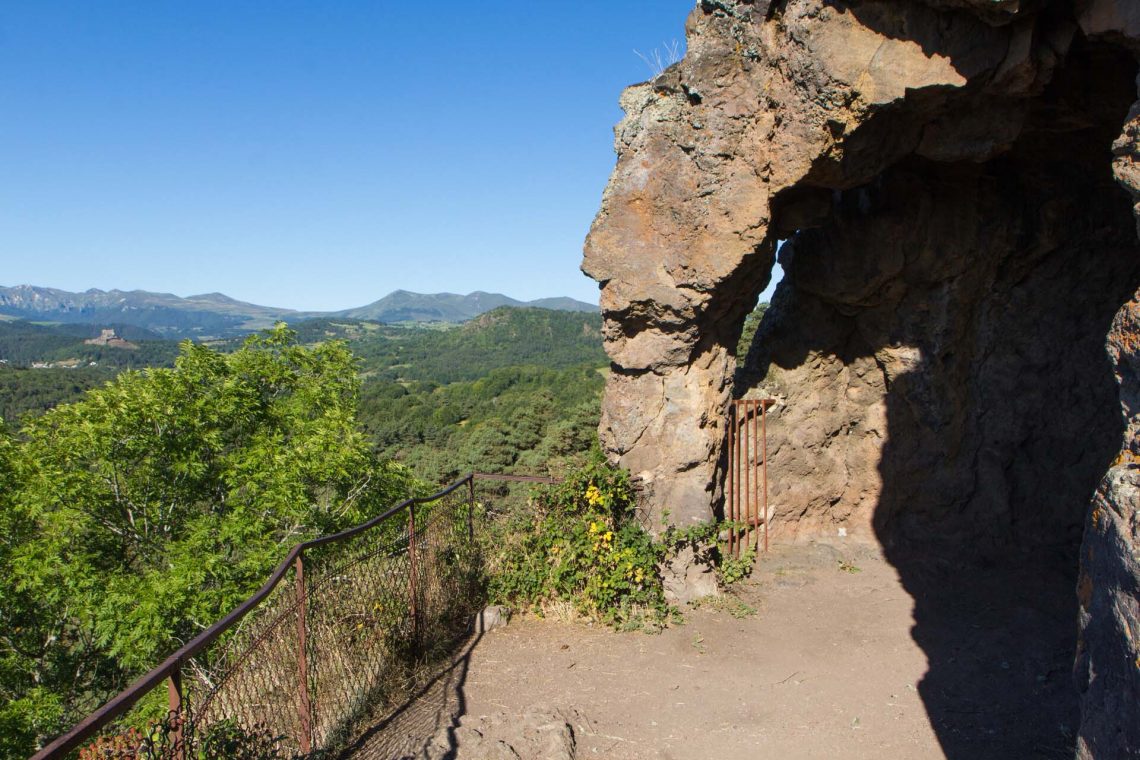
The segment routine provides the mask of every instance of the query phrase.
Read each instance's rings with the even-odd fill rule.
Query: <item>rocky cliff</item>
[[[622,95],[626,116],[616,130],[618,161],[586,244],[584,270],[600,283],[607,349],[612,360],[600,431],[607,452],[641,479],[648,511],[677,523],[708,519],[722,504],[726,407],[732,397],[774,396],[770,449],[774,537],[790,541],[837,531],[879,541],[905,577],[923,551],[1003,564],[1030,557],[1075,568],[1083,532],[1080,655],[1076,674],[1084,716],[1079,752],[1100,757],[1140,750],[1140,653],[1137,636],[1137,329],[1134,294],[1140,284],[1140,106],[1137,102],[1140,4],[1132,0],[869,0],[701,1],[687,22],[688,53],[681,63]],[[768,281],[777,249],[786,274],[739,372],[734,354],[744,318]]]

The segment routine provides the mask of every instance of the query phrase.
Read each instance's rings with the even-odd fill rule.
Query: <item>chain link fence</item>
[[[500,477],[472,474],[431,496],[406,501],[364,525],[297,545],[256,594],[33,758],[204,760],[208,758],[267,760],[282,758],[332,758],[389,706],[399,704],[455,650],[483,602],[482,561],[475,536],[476,480]],[[485,494],[480,486],[479,511],[502,487]],[[510,478],[530,482],[546,479]]]

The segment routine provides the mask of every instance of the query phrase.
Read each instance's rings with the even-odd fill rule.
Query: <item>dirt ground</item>
[[[754,574],[719,600],[685,611],[686,623],[658,634],[618,633],[596,626],[516,616],[509,625],[471,638],[447,670],[416,699],[373,728],[348,755],[357,758],[649,758],[668,760],[715,758],[952,758],[1071,758],[1076,717],[1069,677],[1073,626],[1064,594],[1038,592],[1039,575],[1020,579],[991,569],[943,574],[933,565],[924,584],[906,582],[873,546],[814,544],[779,548],[762,557]]]

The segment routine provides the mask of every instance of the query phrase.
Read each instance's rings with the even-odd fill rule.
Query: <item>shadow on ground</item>
[[[402,703],[384,712],[378,721],[340,754],[339,760],[409,760],[426,756],[448,760],[457,757],[458,744],[455,734],[460,718],[467,710],[464,689],[472,653],[482,637],[483,633],[473,633],[464,639],[439,673],[420,687]]]

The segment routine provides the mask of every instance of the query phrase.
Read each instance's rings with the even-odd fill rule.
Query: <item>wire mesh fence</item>
[[[477,477],[471,474],[431,497],[408,500],[366,524],[296,546],[260,590],[231,613],[35,756],[34,760],[79,756],[80,760],[225,758],[256,760],[304,757],[331,757],[384,708],[404,698],[428,669],[448,655],[482,603],[482,565],[474,532]]]

